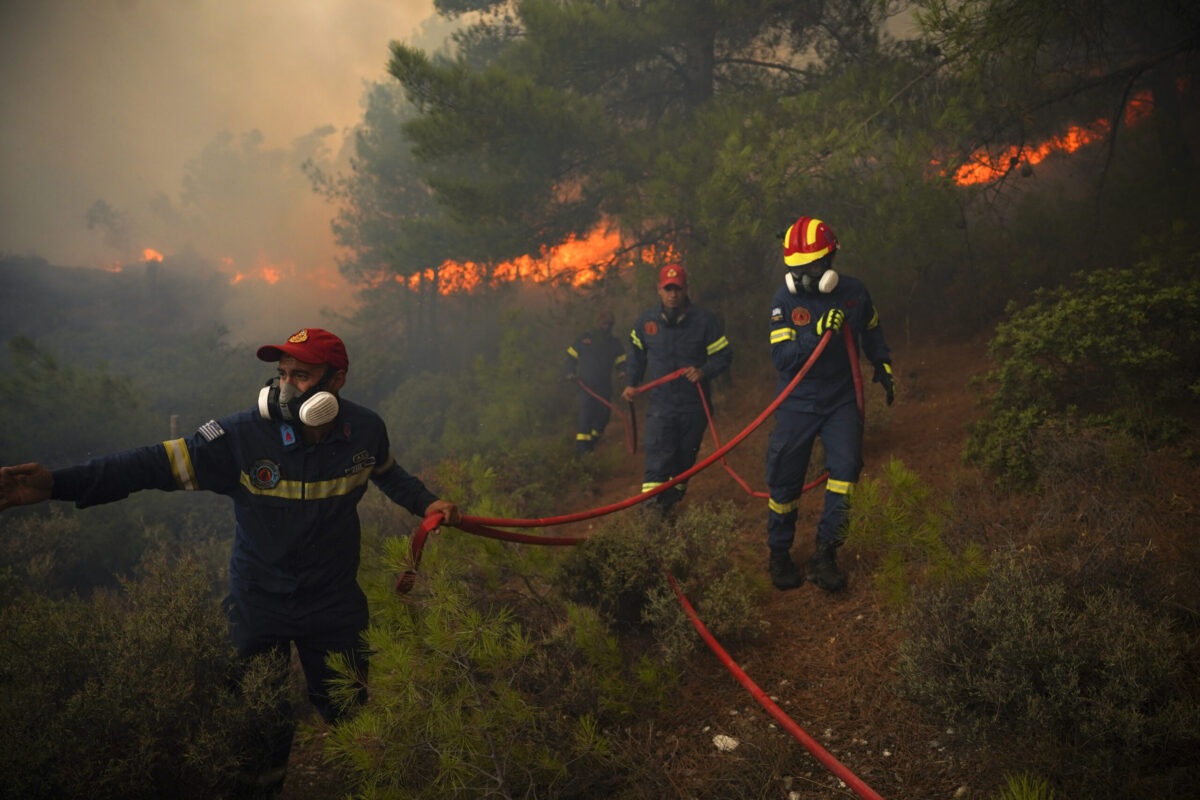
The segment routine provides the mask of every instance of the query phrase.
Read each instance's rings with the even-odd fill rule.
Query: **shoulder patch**
[[[782,320],[783,316],[782,308],[778,306],[771,309],[770,318],[772,322],[777,322]]]
[[[652,320],[645,322],[644,329],[645,333],[649,336],[653,336],[657,334],[658,330],[657,324]]]
[[[810,323],[811,319],[811,314],[805,307],[795,307],[791,313],[791,318],[792,324],[798,327],[804,326]]]
[[[198,428],[198,432],[206,441],[210,442],[224,435],[225,431],[216,420],[210,420]]]

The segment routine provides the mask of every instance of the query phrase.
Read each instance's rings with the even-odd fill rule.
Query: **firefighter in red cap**
[[[242,658],[272,652],[287,663],[294,642],[305,675],[309,697],[326,721],[336,721],[343,711],[330,698],[329,687],[336,674],[325,662],[332,653],[344,654],[363,680],[359,700],[365,699],[367,656],[362,638],[368,623],[367,599],[356,581],[360,555],[360,530],[356,507],[371,482],[395,502],[419,517],[439,513],[451,525],[462,521],[456,504],[438,498],[393,460],[385,424],[376,413],[340,397],[348,369],[348,357],[341,339],[325,330],[310,328],[298,331],[282,344],[259,347],[258,359],[277,364],[277,375],[259,391],[256,406],[248,410],[205,423],[192,435],[51,471],[35,463],[0,468],[0,510],[52,499],[72,501],[80,508],[119,500],[140,489],[205,490],[228,496],[233,502],[237,524],[231,554],[226,608],[232,642]],[[257,785],[281,786],[292,739],[290,714],[287,727],[264,735],[262,761],[253,765]]]
[[[778,407],[766,457],[766,478],[769,489],[767,536],[769,548],[769,575],[780,591],[799,587],[807,579],[828,592],[844,589],[847,580],[836,563],[836,550],[844,541],[848,499],[862,469],[862,417],[858,408],[849,350],[843,340],[846,330],[874,367],[874,381],[882,385],[889,406],[895,397],[890,353],[876,309],[862,280],[835,272],[833,266],[839,242],[825,221],[803,216],[784,233],[785,280],[772,299],[770,314],[771,357],[778,372],[778,393],[792,381],[827,332],[832,337],[813,367]],[[821,437],[829,476],[825,484],[824,506],[817,528],[814,551],[802,576],[790,557],[800,497],[815,438]]]
[[[567,379],[580,382],[576,440],[576,452],[580,454],[591,453],[608,423],[611,415],[610,406],[587,391],[585,387],[606,401],[612,397],[614,370],[623,365],[626,359],[622,345],[612,333],[614,317],[610,310],[602,309],[597,313],[595,330],[583,333],[567,349],[565,372]]]
[[[684,368],[683,380],[677,379],[650,389],[644,439],[645,459],[642,492],[650,491],[693,466],[707,426],[707,419],[697,387],[711,400],[709,381],[727,370],[732,360],[732,351],[719,320],[710,312],[692,304],[689,297],[687,272],[682,265],[670,264],[661,269],[658,284],[659,305],[643,313],[634,324],[627,347],[625,400],[632,400],[644,377],[649,382]],[[685,480],[648,501],[665,513],[685,495]]]

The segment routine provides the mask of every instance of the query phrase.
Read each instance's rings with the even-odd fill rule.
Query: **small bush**
[[[900,649],[899,662],[904,688],[912,699],[937,712],[977,739],[998,743],[1011,736],[1025,740],[1040,763],[1032,765],[1074,787],[1072,796],[1129,797],[1127,784],[1137,776],[1191,767],[1191,755],[1200,743],[1200,713],[1187,699],[1186,640],[1167,622],[1141,609],[1121,592],[1101,587],[1072,594],[1043,567],[1013,553],[995,563],[987,579],[938,587],[918,597],[905,621],[909,636]]]
[[[73,599],[56,601],[22,592],[9,583],[0,622],[0,707],[5,724],[0,729],[0,779],[11,796],[27,798],[213,798],[230,796],[263,729],[288,723],[277,717],[282,683],[265,662],[256,662],[243,674],[240,685],[232,679],[236,660],[225,639],[223,615],[208,593],[208,576],[187,561],[173,567],[160,560],[148,563],[144,579],[124,582],[124,593],[99,592],[88,603]]]
[[[935,497],[930,487],[922,483],[919,476],[894,458],[885,466],[883,479],[878,481],[864,476],[859,482],[851,499],[851,511],[847,539],[858,555],[880,563],[874,574],[874,583],[894,605],[902,605],[908,600],[913,586],[920,580],[944,582],[964,580],[982,575],[987,569],[978,545],[970,544],[960,553],[952,551],[945,540],[944,531],[953,512],[948,503]]]
[[[1127,432],[1153,445],[1175,440],[1191,429],[1200,388],[1194,369],[1200,361],[1200,255],[1180,225],[1170,235],[1155,243],[1152,252],[1133,267],[1104,269],[1074,275],[1075,286],[1038,291],[1028,307],[1009,306],[1009,318],[998,326],[989,351],[997,366],[986,375],[988,412],[972,428],[965,457],[994,471],[1002,480],[1017,484],[1032,482],[1040,470],[1034,436],[1040,428],[1053,428],[1070,437],[1079,429],[1104,427]]]
[[[596,608],[605,618],[622,629],[643,629],[653,636],[667,663],[682,664],[701,642],[664,575],[672,574],[710,632],[719,639],[737,641],[754,637],[764,629],[755,604],[750,582],[733,564],[731,555],[740,519],[735,509],[729,504],[712,505],[688,505],[674,522],[664,522],[653,512],[623,515],[605,520],[582,546],[576,548],[565,558],[555,583],[568,599]]]

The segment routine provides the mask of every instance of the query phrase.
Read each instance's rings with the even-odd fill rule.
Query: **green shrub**
[[[1005,787],[998,793],[991,796],[991,800],[1056,800],[1057,795],[1054,790],[1046,780],[1024,773],[1005,775]]]
[[[909,598],[914,584],[921,580],[948,582],[966,580],[984,574],[986,566],[979,546],[970,542],[961,553],[953,551],[945,540],[944,532],[952,513],[949,502],[935,498],[932,489],[923,483],[918,474],[908,469],[899,460],[891,459],[885,467],[883,479],[877,481],[865,476],[859,482],[852,497],[847,542],[853,546],[858,556],[879,562],[872,580],[892,604],[903,605]]]
[[[1169,623],[1140,608],[1123,593],[1096,585],[1070,593],[1047,569],[1016,553],[994,563],[987,580],[939,586],[918,597],[906,619],[907,637],[898,656],[904,690],[913,699],[979,740],[1000,745],[1007,736],[1025,740],[1038,763],[1029,765],[1074,787],[1072,796],[1128,797],[1133,778],[1191,767],[1191,755],[1200,741],[1200,712],[1188,701],[1187,640]]]
[[[642,628],[652,636],[667,663],[681,665],[701,642],[664,575],[669,570],[711,633],[723,641],[745,640],[763,632],[749,579],[735,566],[731,554],[741,520],[730,504],[701,505],[689,504],[673,522],[664,523],[654,512],[616,515],[605,519],[583,545],[568,553],[554,582],[568,599],[592,606],[614,625],[626,630]]]
[[[988,413],[972,428],[965,457],[996,472],[1003,480],[1018,483],[1030,482],[1039,471],[1034,437],[1040,428],[1055,429],[1068,436],[1078,429],[1100,427],[1126,431],[1154,445],[1174,440],[1190,429],[1200,388],[1194,368],[1200,361],[1200,254],[1180,225],[1170,235],[1155,243],[1153,250],[1133,267],[1103,269],[1074,275],[1075,286],[1036,291],[1033,301],[1022,309],[1010,304],[1007,320],[998,326],[989,350],[996,367],[986,375]]]
[[[90,601],[52,600],[27,593],[9,579],[0,624],[0,706],[5,725],[0,728],[0,779],[11,796],[27,798],[211,798],[229,796],[244,770],[253,745],[264,728],[287,723],[278,717],[281,682],[265,662],[255,662],[243,674],[240,687],[233,679],[235,658],[226,642],[224,617],[208,592],[209,577],[186,560],[174,567],[161,559],[148,561],[145,578],[124,582],[124,593],[98,592]]]

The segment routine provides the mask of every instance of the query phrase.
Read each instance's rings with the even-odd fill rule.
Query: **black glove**
[[[886,361],[882,361],[874,363],[874,371],[873,382],[881,383],[886,395],[886,402],[888,406],[892,405],[894,398],[894,381],[892,369],[890,362]]]
[[[819,337],[827,331],[831,331],[835,332],[839,331],[844,320],[844,313],[841,309],[833,308],[825,312],[818,320],[816,326],[816,332]]]

